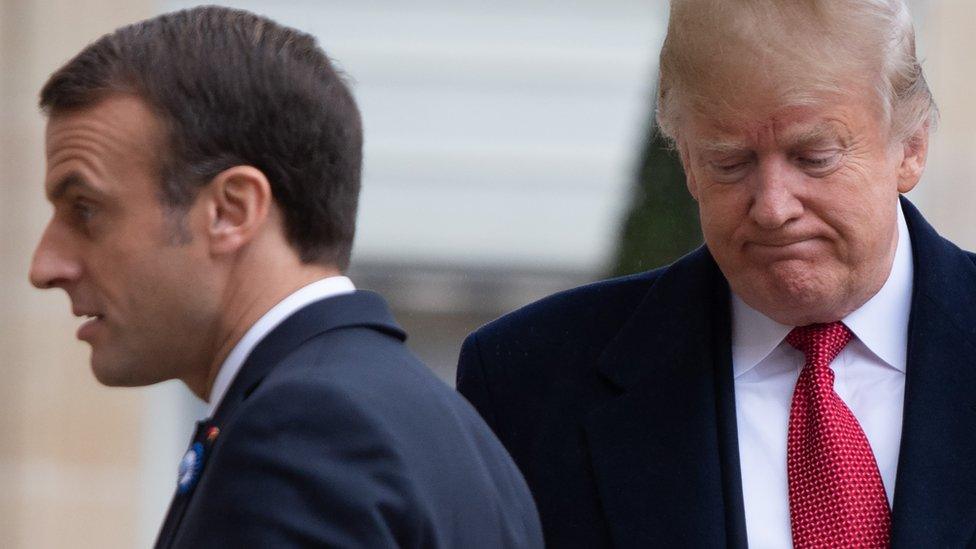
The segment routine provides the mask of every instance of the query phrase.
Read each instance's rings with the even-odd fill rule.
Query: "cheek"
[[[897,194],[880,191],[877,187],[871,188],[853,189],[841,197],[819,207],[818,212],[821,219],[835,234],[838,247],[837,252],[841,261],[855,263],[862,261],[866,258],[884,256],[884,248],[889,244],[897,223]],[[865,188],[870,186],[867,182],[861,182]]]
[[[138,310],[138,300],[133,297],[152,290],[151,286],[143,289],[145,276],[136,257],[125,252],[112,249],[98,248],[86,257],[87,271],[86,280],[91,286],[102,306],[108,308],[108,313],[130,315],[132,310]]]
[[[862,211],[856,221],[847,225],[844,229],[845,243],[849,252],[850,263],[854,266],[866,262],[872,258],[888,257],[887,249],[892,243],[892,238],[896,231],[896,216],[875,209]]]
[[[172,312],[197,299],[195,291],[203,281],[188,247],[164,244],[136,250],[128,250],[111,258],[102,269],[106,283],[105,291],[134,323],[142,321],[155,324],[157,329],[166,329],[160,321],[162,317],[173,318]]]
[[[732,245],[734,236],[743,224],[747,222],[747,214],[748,196],[744,196],[740,189],[730,188],[726,189],[717,189],[707,194],[699,203],[701,227],[706,240],[710,245],[724,248]]]
[[[183,316],[187,322],[194,322],[211,314],[217,308],[221,292],[216,283],[215,270],[200,253],[194,253],[189,246],[176,248],[172,258],[166,264],[161,266],[162,271],[159,275],[160,284],[165,284],[167,296],[173,303],[161,303],[160,307],[175,317]]]

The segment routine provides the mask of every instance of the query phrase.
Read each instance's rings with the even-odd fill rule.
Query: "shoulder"
[[[396,493],[403,508],[417,510],[427,487],[417,482],[433,467],[452,468],[447,456],[468,452],[461,448],[465,426],[457,426],[462,402],[446,384],[436,378],[397,341],[377,333],[375,339],[366,328],[325,333],[307,342],[286,357],[251,391],[224,422],[213,456],[214,474],[221,478],[246,474],[253,483],[279,486],[304,485],[328,497],[346,498],[348,506],[364,509],[382,497],[380,492]],[[345,342],[350,339],[368,344],[357,350]],[[362,331],[359,335],[339,332]]]
[[[473,334],[482,347],[495,345],[503,341],[511,344],[548,343],[565,343],[568,337],[575,336],[582,337],[586,340],[612,336],[634,311],[666,268],[597,282],[551,295],[488,323]]]
[[[368,328],[350,328],[322,334],[304,343],[275,367],[242,405],[241,413],[268,416],[285,415],[301,415],[309,422],[320,424],[358,422],[375,429],[404,428],[417,417],[420,423],[437,414],[440,408],[451,407],[452,391],[406,348],[402,341]],[[394,440],[387,431],[383,437],[389,441]]]
[[[248,447],[250,452],[267,450],[269,459],[278,459],[271,457],[316,454],[326,447],[379,450],[379,446],[387,447],[380,453],[388,458],[397,458],[390,451],[392,447],[383,415],[377,412],[374,403],[381,400],[377,394],[370,394],[365,383],[357,383],[346,375],[331,379],[307,363],[289,368],[277,367],[241,404],[228,422],[220,437]],[[315,469],[315,464],[310,461],[305,469]],[[289,361],[302,358],[292,356]]]
[[[579,388],[597,386],[595,372],[600,355],[644,301],[666,269],[658,270],[598,282],[552,295],[493,321],[468,336],[461,348],[457,373],[457,389],[470,401],[496,433],[501,435],[505,413],[497,408],[501,403],[517,403],[515,413],[529,417],[546,411],[534,407],[555,394],[572,393]]]
[[[228,476],[246,474],[257,482],[271,482],[281,491],[301,485],[324,504],[313,512],[319,516],[342,516],[340,523],[360,526],[374,524],[363,531],[388,532],[397,543],[378,542],[347,544],[359,546],[414,545],[403,540],[462,538],[471,547],[479,535],[487,540],[484,546],[504,546],[489,541],[507,536],[532,536],[537,529],[528,489],[509,457],[470,405],[408,352],[402,342],[367,329],[356,329],[325,334],[307,342],[281,362],[241,405],[229,426],[221,464]],[[504,531],[492,532],[486,525],[504,523]],[[381,518],[373,514],[380,508],[385,509]]]
[[[436,467],[466,475],[465,469],[474,468],[479,454],[486,450],[484,440],[490,433],[475,411],[455,390],[438,378],[398,340],[368,329],[353,328],[321,335],[305,343],[279,364],[240,406],[234,419],[237,423],[261,430],[261,435],[279,432],[278,439],[301,448],[310,441],[335,448],[350,444],[368,444],[396,458],[397,466],[413,475]]]

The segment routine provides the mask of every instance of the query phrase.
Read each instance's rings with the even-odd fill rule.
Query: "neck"
[[[341,275],[340,271],[334,266],[302,264],[295,258],[293,262],[275,261],[264,261],[260,269],[240,268],[231,271],[222,300],[223,304],[215,330],[214,345],[207,364],[195,370],[200,374],[193,378],[184,378],[184,382],[196,396],[208,402],[213,384],[221,366],[234,347],[251,327],[274,306],[296,291],[309,284],[327,277]]]

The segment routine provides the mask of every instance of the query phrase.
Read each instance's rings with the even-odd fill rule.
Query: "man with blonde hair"
[[[462,350],[457,385],[488,421],[523,470],[538,505],[547,542],[552,547],[959,547],[976,545],[976,257],[941,239],[903,195],[921,179],[936,109],[916,56],[912,22],[903,0],[673,0],[667,37],[661,55],[657,122],[680,154],[690,192],[697,201],[706,245],[666,268],[559,293],[496,321],[470,335]]]

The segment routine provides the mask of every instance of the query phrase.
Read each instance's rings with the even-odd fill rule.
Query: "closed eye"
[[[795,163],[801,168],[811,174],[817,176],[825,175],[835,170],[839,165],[842,155],[839,151],[826,151],[822,152],[802,154],[795,157]]]
[[[733,182],[742,178],[752,163],[751,160],[730,160],[714,162],[709,162],[709,168],[712,173],[714,178],[719,182]]]
[[[802,157],[797,159],[798,163],[806,167],[816,168],[820,168],[828,165],[832,162],[832,158],[806,158]]]

